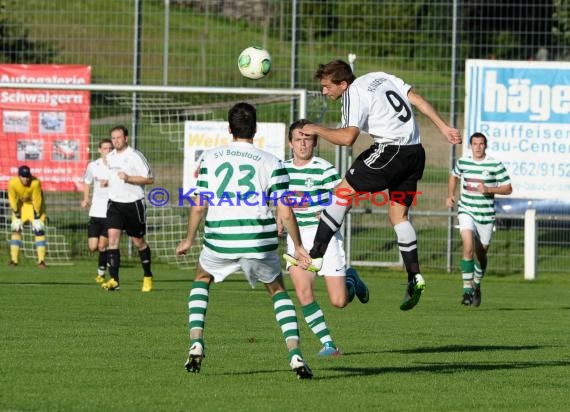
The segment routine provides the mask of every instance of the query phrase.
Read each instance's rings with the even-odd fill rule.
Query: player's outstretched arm
[[[10,183],[8,186],[8,193],[9,203],[11,208],[14,212],[15,213],[19,213],[19,196],[15,187],[12,183],[14,182],[10,181]]]
[[[34,179],[31,184],[32,194],[32,203],[35,214],[40,215],[44,210],[44,197],[40,182],[38,179]]]
[[[510,183],[509,184],[503,185],[496,187],[488,187],[483,184],[479,184],[478,186],[478,190],[479,192],[484,194],[489,193],[489,194],[510,195],[512,192],[512,187]]]
[[[288,202],[286,199],[280,199],[283,200],[277,203],[277,214],[280,221],[287,231],[291,238],[295,247],[295,256],[299,262],[299,267],[306,269],[309,265],[311,261],[310,255],[303,246],[296,218],[290,206],[287,206]]]
[[[150,185],[154,183],[154,177],[137,176],[129,175],[122,171],[119,171],[117,174],[119,178],[123,180],[125,183],[141,185]]]
[[[176,248],[176,255],[178,256],[185,255],[191,247],[197,232],[200,223],[205,213],[207,206],[206,204],[203,205],[198,202],[196,202],[194,206],[191,207],[189,215],[187,233],[187,238],[181,241]]]
[[[448,195],[446,199],[446,205],[449,209],[454,207],[456,202],[455,195],[456,188],[458,179],[458,177],[453,175],[454,174],[450,174],[448,182]]]
[[[316,134],[320,137],[334,144],[344,146],[352,146],[360,134],[360,128],[352,126],[335,129],[313,124],[304,125],[301,131],[303,134],[312,135]]]
[[[84,208],[88,207],[90,203],[90,185],[85,182],[84,183],[83,198],[81,202],[80,203],[81,207]]]
[[[421,112],[432,121],[449,143],[454,144],[460,144],[462,140],[459,130],[448,125],[435,108],[425,99],[420,95],[412,90],[408,91],[408,100]]]

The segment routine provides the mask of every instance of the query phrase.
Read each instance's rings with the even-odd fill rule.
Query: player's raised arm
[[[435,108],[424,98],[413,90],[411,89],[408,93],[408,98],[411,104],[412,104],[421,112],[429,118],[451,144],[460,144],[462,140],[459,130],[448,125]]]
[[[334,144],[342,146],[352,146],[360,134],[360,128],[352,126],[335,129],[313,124],[308,124],[301,129],[302,133],[309,135],[317,135]]]

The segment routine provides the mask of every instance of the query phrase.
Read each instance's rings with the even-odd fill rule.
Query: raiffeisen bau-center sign
[[[570,193],[570,63],[563,62],[502,61],[490,60],[466,60],[466,100],[465,104],[466,126],[465,139],[478,130],[488,136],[488,150],[489,154],[503,161],[511,176],[514,190],[513,196],[519,198],[560,199],[564,193]],[[464,144],[464,154],[469,154],[469,146]]]

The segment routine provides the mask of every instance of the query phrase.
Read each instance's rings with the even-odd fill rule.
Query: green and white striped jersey
[[[205,223],[203,245],[215,255],[223,258],[234,259],[243,257],[263,259],[278,248],[278,241],[276,220],[269,206],[277,204],[288,189],[289,177],[282,161],[273,155],[263,151],[246,142],[232,142],[231,144],[204,152],[199,173],[196,192],[199,196],[196,202],[207,202],[208,208]]]
[[[477,189],[479,184],[482,183],[488,187],[496,187],[510,184],[510,178],[502,162],[486,155],[485,159],[476,162],[471,156],[459,158],[451,172],[452,175],[462,178],[461,195],[458,204],[458,213],[464,213],[472,216],[475,221],[482,224],[486,224],[493,223],[495,219],[494,200],[494,194],[482,194]]]
[[[318,225],[317,213],[321,211],[330,201],[334,187],[341,181],[339,174],[331,163],[319,157],[313,157],[310,162],[302,166],[295,166],[292,159],[285,161],[284,163],[290,178],[288,198],[292,205],[300,229]]]

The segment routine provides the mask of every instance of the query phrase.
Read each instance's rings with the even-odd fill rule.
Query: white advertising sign
[[[184,160],[184,167],[183,188],[184,192],[196,187],[196,183],[198,175],[198,168],[203,151],[229,144],[232,140],[232,136],[228,130],[228,123],[223,121],[185,121]],[[285,124],[281,123],[257,123],[257,132],[253,140],[253,145],[267,152],[271,153],[280,159],[284,160],[285,152]]]
[[[513,188],[513,197],[535,199],[557,199],[566,198],[570,192],[570,62],[501,61],[493,60],[466,60],[466,95],[465,100],[466,126],[465,141],[474,132],[481,132],[488,137],[488,153],[503,162],[509,171]],[[464,144],[464,156],[470,153],[469,144]]]

